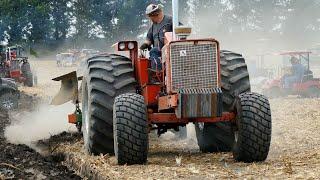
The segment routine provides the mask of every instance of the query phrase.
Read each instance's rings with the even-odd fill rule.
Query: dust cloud
[[[64,131],[76,131],[75,127],[67,122],[67,115],[73,107],[72,103],[68,103],[60,106],[40,105],[38,109],[33,112],[21,112],[17,114],[12,114],[11,121],[11,125],[7,126],[5,130],[5,136],[8,141],[13,144],[24,144],[29,146],[35,148],[34,144],[36,141],[46,139],[53,135],[59,134]]]

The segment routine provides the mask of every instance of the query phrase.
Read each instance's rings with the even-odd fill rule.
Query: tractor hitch
[[[75,124],[78,130],[78,132],[81,132],[82,122],[82,112],[79,106],[79,102],[77,100],[76,105],[76,111],[75,109],[74,113],[68,115],[68,122],[72,124]]]

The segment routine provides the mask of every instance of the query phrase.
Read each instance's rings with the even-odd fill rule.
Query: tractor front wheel
[[[255,93],[244,93],[239,95],[236,102],[236,106],[237,116],[236,120],[235,141],[233,151],[233,155],[236,161],[250,162],[263,161],[267,158],[269,150],[271,138],[271,117],[270,106],[267,98],[262,95]]]
[[[147,162],[148,146],[148,131],[147,110],[146,106],[144,102],[144,97],[140,95],[128,93],[116,97],[114,105],[113,113],[114,137],[114,148],[117,161],[119,165],[128,164],[143,164]]]

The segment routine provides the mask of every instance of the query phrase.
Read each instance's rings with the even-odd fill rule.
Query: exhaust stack
[[[176,29],[179,25],[179,0],[172,0],[172,8],[173,24],[173,36],[177,35],[176,34]]]
[[[179,25],[179,0],[172,0],[172,7],[173,31],[173,39],[182,40],[187,39],[187,38],[191,33],[191,29],[190,27],[182,26]]]

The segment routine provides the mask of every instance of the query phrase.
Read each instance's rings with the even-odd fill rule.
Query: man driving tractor
[[[284,79],[284,88],[288,89],[291,88],[294,83],[301,82],[303,79],[305,71],[305,68],[301,63],[299,59],[293,56],[290,61],[291,61],[292,67],[292,73],[291,75],[287,75],[283,77]]]
[[[165,32],[172,32],[173,28],[172,17],[165,15],[164,15],[161,4],[156,5],[154,4],[150,4],[146,9],[146,14],[152,22],[153,23],[148,32],[147,35],[145,42],[141,45],[140,49],[142,50],[146,50],[146,49],[150,50],[150,55],[149,59],[151,62],[151,68],[154,70],[161,70],[162,68],[161,59],[160,61],[161,54],[161,50],[164,45],[164,36]]]

